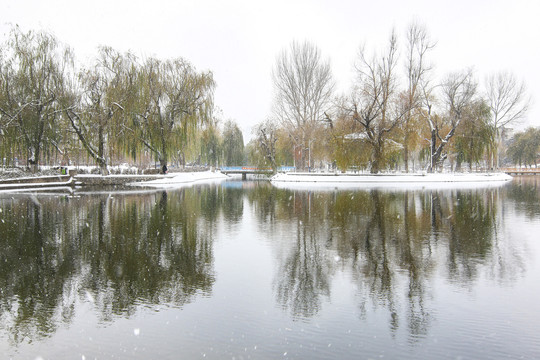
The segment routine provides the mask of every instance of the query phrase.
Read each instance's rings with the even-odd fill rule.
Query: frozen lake
[[[354,359],[383,358],[420,359],[538,358],[540,348],[540,178],[523,177],[499,186],[427,188],[302,188],[274,187],[269,182],[231,181],[166,190],[46,192],[33,194],[0,194],[0,355],[17,359],[92,359],[96,358],[165,359]]]

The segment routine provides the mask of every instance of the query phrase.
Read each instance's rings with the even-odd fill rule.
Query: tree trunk
[[[371,166],[371,170],[369,171],[373,174],[376,174],[380,172],[381,168],[382,160],[382,149],[378,146],[374,146],[373,151]]]
[[[167,149],[168,139],[166,135],[170,133],[165,130],[164,120],[160,111],[159,118],[159,122],[161,125],[160,129],[161,147],[161,153],[159,157],[160,165],[160,170],[162,174],[166,174],[168,172],[167,163],[168,156],[167,153]]]
[[[100,124],[98,131],[98,157],[96,160],[100,169],[101,174],[104,176],[110,175],[108,170],[105,153],[105,136],[103,126]]]
[[[160,173],[162,174],[166,174],[168,172],[167,161],[165,157],[161,157],[159,158],[160,166]]]
[[[409,166],[408,162],[409,158],[409,151],[407,141],[408,143],[408,136],[406,136],[405,139],[403,151],[403,157],[405,172],[408,173],[409,171]]]
[[[27,160],[27,165],[30,171],[34,174],[38,171],[38,162],[40,150],[39,143],[38,146],[31,146],[30,150],[31,154],[29,158]]]
[[[98,158],[96,160],[100,169],[100,171],[101,175],[105,176],[109,175],[108,167],[107,164],[106,160],[102,157]]]
[[[103,176],[109,175],[106,158],[104,155],[105,151],[104,138],[105,140],[103,129],[100,125],[98,132],[98,140],[97,149],[93,146],[87,138],[81,127],[77,122],[80,120],[78,115],[72,112],[66,111],[64,112],[70,121],[71,125],[77,135],[79,140],[82,144],[86,150],[87,158],[89,156],[97,163],[101,173]]]
[[[456,172],[461,171],[462,161],[460,156],[458,156],[456,160],[455,170]]]
[[[496,129],[496,135],[495,162],[495,168],[496,170],[499,169],[500,165],[500,153],[502,145],[502,135],[499,129]]]
[[[432,173],[434,172],[434,168],[436,165],[436,156],[435,158],[436,152],[436,140],[437,138],[436,133],[436,129],[433,128],[431,131],[430,152],[430,162],[428,165],[428,173]]]

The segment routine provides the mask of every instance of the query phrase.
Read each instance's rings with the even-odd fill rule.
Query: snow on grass
[[[54,182],[48,182],[38,183],[40,182],[32,183],[24,183],[2,184],[0,186],[0,192],[26,191],[38,189],[44,190],[45,189],[51,189],[59,187],[67,187],[72,184],[72,178],[68,178],[70,179],[66,181]]]
[[[351,174],[327,173],[279,173],[272,177],[270,181],[277,182],[373,182],[377,183],[384,182],[467,182],[490,181],[507,181],[512,179],[512,177],[503,173],[449,173],[417,174],[361,174],[357,175]]]
[[[158,179],[147,181],[132,183],[132,185],[143,186],[155,187],[160,188],[168,188],[181,186],[197,182],[197,183],[207,181],[220,181],[225,180],[229,178],[228,176],[219,172],[206,171],[204,172],[194,172],[176,173],[164,175],[163,177]]]
[[[450,187],[484,187],[488,185],[499,186],[512,179],[512,177],[503,173],[450,173],[420,174],[362,174],[356,175],[350,174],[328,173],[282,173],[274,175],[271,179],[272,184],[278,187],[311,188],[319,187],[320,188],[344,188],[365,187],[372,188],[376,187],[393,188],[424,188],[429,187],[433,188]]]

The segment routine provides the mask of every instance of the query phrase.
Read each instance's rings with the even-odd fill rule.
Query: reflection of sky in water
[[[0,352],[22,358],[102,357],[111,355],[144,358],[159,356],[163,358],[229,358],[242,356],[256,358],[349,358],[385,356],[391,358],[488,358],[523,355],[528,358],[538,353],[540,313],[538,304],[540,244],[536,239],[540,229],[539,192],[531,180],[493,189],[470,189],[389,191],[344,189],[337,191],[278,189],[264,183],[234,181],[172,191],[131,194],[76,194],[72,197],[22,196],[0,198],[1,218],[18,223],[3,227],[3,261],[14,268],[2,268],[2,275]],[[19,302],[27,293],[36,301],[44,301],[42,294],[60,294],[49,304],[27,308],[37,310],[18,324],[13,314],[27,305]],[[37,283],[48,288],[33,289],[32,266],[44,266]],[[20,273],[27,274],[27,288],[10,283]],[[42,233],[43,246],[30,240]],[[22,256],[18,263],[5,256]],[[8,240],[6,236],[19,237],[19,241]]]

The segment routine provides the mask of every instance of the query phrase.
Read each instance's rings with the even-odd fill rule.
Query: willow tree
[[[0,112],[9,126],[14,127],[27,154],[28,165],[35,171],[41,158],[43,148],[48,145],[53,146],[58,143],[55,139],[61,130],[59,124],[62,110],[60,104],[61,93],[65,85],[65,76],[73,63],[73,55],[69,48],[61,46],[54,36],[45,32],[23,32],[16,26],[11,31],[10,36],[4,47],[5,51],[0,69],[2,81],[2,102],[0,106]]]
[[[129,71],[134,59],[130,54],[122,54],[108,47],[102,47],[99,51],[99,56],[94,65],[87,69],[81,70],[78,77],[79,83],[67,97],[66,101],[70,106],[65,106],[65,114],[77,136],[79,140],[87,152],[98,165],[103,176],[108,174],[108,159],[114,143],[118,141],[122,131],[121,127],[124,109],[130,99],[129,76]]]
[[[490,109],[486,102],[482,99],[477,99],[470,104],[465,110],[463,116],[460,126],[457,130],[454,148],[457,154],[455,171],[461,170],[461,164],[466,161],[469,165],[469,170],[471,170],[474,163],[480,162],[489,149],[492,142],[493,131],[490,122]]]
[[[238,126],[234,121],[230,120],[225,123],[223,134],[223,153],[225,165],[229,166],[236,165],[244,165],[244,145],[243,136],[242,132]]]
[[[199,134],[200,138],[200,147],[201,163],[204,162],[207,166],[218,167],[222,159],[222,140],[219,131],[217,121],[213,119],[207,122],[201,130]]]
[[[12,125],[13,119],[4,115],[2,110],[0,113],[0,156],[10,159],[13,158],[14,149],[16,148],[15,133]],[[7,72],[5,68],[6,65],[4,59],[4,49],[0,47],[0,109],[4,109],[5,109],[8,102],[9,88],[7,87],[9,83],[6,76]],[[3,165],[7,165],[4,162]]]
[[[173,60],[161,61],[150,57],[137,71],[134,100],[131,106],[132,121],[129,125],[136,138],[155,155],[160,164],[160,168],[164,169],[168,162],[171,152],[178,152],[184,145],[187,137],[196,127],[210,118],[213,108],[213,94],[215,83],[211,72],[197,72],[191,64],[181,58]]]
[[[515,134],[507,150],[507,154],[513,162],[521,167],[523,164],[531,166],[534,164],[537,169],[538,154],[540,151],[540,129],[529,127],[525,131]]]

